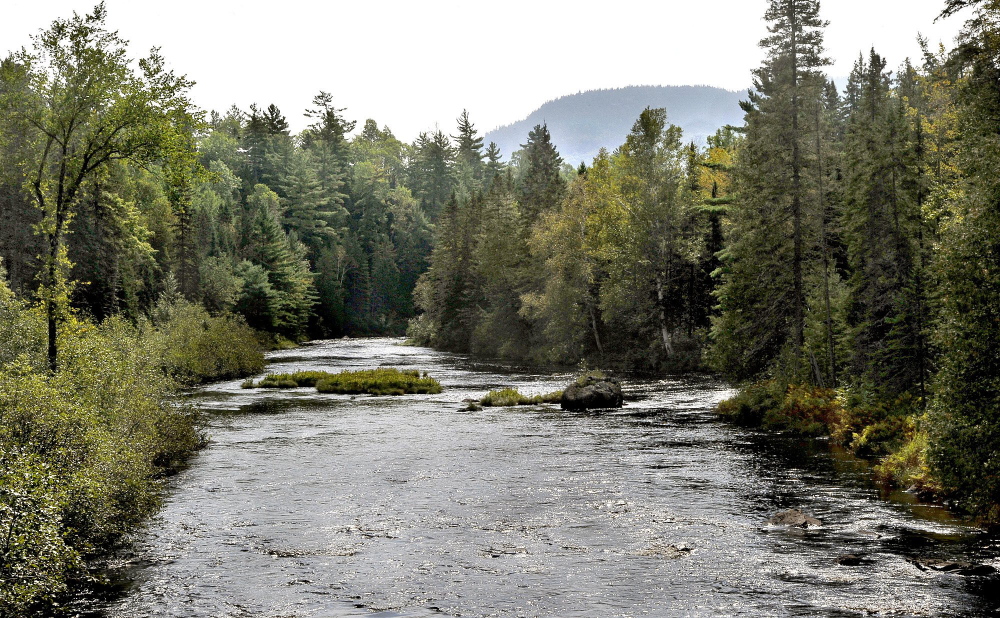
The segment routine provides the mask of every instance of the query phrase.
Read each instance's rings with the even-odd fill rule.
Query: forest
[[[304,107],[309,127],[293,136],[285,112],[270,104],[205,112],[189,99],[190,80],[171,71],[156,49],[143,59],[128,58],[125,40],[105,27],[106,8],[59,20],[0,64],[0,527],[0,567],[10,583],[0,595],[2,611],[14,615],[55,599],[88,558],[113,545],[157,506],[157,483],[200,443],[195,412],[169,403],[176,386],[253,374],[264,365],[260,349],[324,337],[406,334],[414,344],[520,362],[650,373],[713,371],[741,388],[719,411],[738,423],[831,437],[874,463],[880,478],[950,504],[989,525],[1000,518],[1000,224],[1000,1],[946,0],[941,18],[971,9],[954,49],[922,42],[923,56],[890,68],[877,49],[861,50],[843,92],[827,76],[819,0],[770,0],[764,60],[742,105],[744,125],[720,127],[703,148],[685,139],[664,108],[646,108],[618,147],[575,169],[563,161],[545,124],[534,126],[515,153],[484,142],[466,110],[450,134],[438,129],[405,144],[372,118],[359,123],[325,90]]]

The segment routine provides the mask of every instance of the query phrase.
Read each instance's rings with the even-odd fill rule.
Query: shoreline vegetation
[[[178,396],[182,387],[260,372],[265,364],[258,335],[239,318],[230,315],[212,316],[204,309],[180,299],[159,303],[151,318],[135,324],[114,316],[97,323],[73,314],[59,328],[60,358],[55,372],[47,364],[44,312],[14,295],[0,278],[0,568],[4,582],[0,589],[0,616],[53,615],[71,591],[94,580],[87,563],[116,549],[160,507],[162,480],[184,467],[191,454],[204,446],[206,438],[198,429],[199,415]]]
[[[948,493],[939,479],[935,477],[927,455],[928,446],[927,417],[918,400],[905,395],[888,402],[850,392],[846,389],[832,389],[800,385],[783,388],[775,380],[746,385],[733,397],[719,403],[716,410],[721,417],[739,426],[815,438],[825,437],[851,454],[872,463],[873,481],[886,488],[907,490],[926,503],[948,504]]]

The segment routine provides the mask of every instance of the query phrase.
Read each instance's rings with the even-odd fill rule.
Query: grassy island
[[[277,374],[267,375],[255,385],[250,381],[244,383],[244,387],[279,388],[315,387],[320,393],[391,395],[416,394],[436,394],[442,391],[440,383],[427,375],[415,370],[401,370],[394,368],[380,368],[372,370],[348,371],[337,373],[318,371],[303,371],[285,374]]]

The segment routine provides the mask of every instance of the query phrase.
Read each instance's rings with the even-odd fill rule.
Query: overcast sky
[[[465,107],[480,132],[521,119],[548,100],[583,90],[639,85],[707,84],[734,90],[746,89],[763,55],[756,43],[767,34],[763,16],[768,0],[613,0],[606,2],[532,0],[482,1],[422,0],[285,0],[278,2],[215,0],[106,0],[109,26],[131,42],[134,55],[159,45],[171,68],[195,80],[194,101],[205,110],[276,103],[297,131],[307,124],[302,113],[318,90],[330,91],[349,119],[373,118],[406,141],[435,126],[454,133],[455,119]],[[963,15],[933,23],[945,0],[824,0],[821,11],[830,24],[826,31],[826,51],[835,62],[827,71],[833,77],[846,76],[859,53],[873,46],[895,67],[907,56],[918,58],[917,33],[950,46],[964,19]],[[30,37],[59,17],[90,11],[97,0],[6,0],[0,23],[0,52],[30,45]]]

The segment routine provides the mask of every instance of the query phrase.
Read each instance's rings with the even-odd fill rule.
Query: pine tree
[[[520,184],[520,206],[522,215],[529,227],[542,212],[550,212],[558,206],[566,191],[566,183],[561,174],[562,159],[551,141],[551,137],[546,124],[534,126],[529,133],[527,143],[522,145],[524,169]]]
[[[495,142],[490,142],[487,146],[485,154],[486,159],[485,172],[486,189],[488,190],[496,178],[502,174],[506,167],[503,163],[501,151]]]
[[[885,61],[872,49],[867,63],[861,62],[854,73],[863,80],[856,87],[859,97],[849,119],[845,144],[843,225],[852,273],[849,285],[847,320],[851,328],[852,372],[854,377],[892,396],[917,389],[920,384],[920,334],[916,313],[920,300],[914,296],[916,243],[922,224],[922,215],[917,207],[917,185],[905,105],[891,93],[889,76],[885,71]]]
[[[754,89],[743,106],[746,113],[745,142],[734,169],[737,198],[731,210],[732,225],[721,287],[718,292],[721,314],[714,324],[713,364],[729,376],[741,379],[756,377],[776,367],[790,380],[809,379],[810,367],[805,348],[807,282],[815,276],[818,214],[808,171],[816,163],[812,154],[814,123],[808,121],[827,84],[818,69],[828,62],[823,58],[822,29],[826,24],[819,17],[819,0],[772,0],[765,15],[771,35],[760,43],[768,51],[764,65],[755,71]]]
[[[1000,132],[1000,68],[995,59],[1000,56],[1000,21],[996,1],[961,3],[953,0],[948,4],[979,4],[973,19],[964,27],[957,56],[966,80],[960,91],[961,165],[965,177],[951,195],[949,206],[953,214],[943,226],[940,259],[942,313],[936,338],[942,352],[940,370],[935,379],[935,398],[930,409],[930,460],[935,471],[963,507],[993,523],[1000,521],[1000,385],[1000,199],[1000,149],[995,138]]]
[[[342,208],[330,208],[329,196],[323,189],[311,150],[297,149],[292,155],[288,168],[281,182],[283,211],[282,222],[287,231],[295,231],[298,236],[310,249],[314,256],[325,246],[336,243],[338,239],[338,232],[334,225],[342,216]]]
[[[421,132],[414,144],[414,154],[408,174],[409,187],[420,201],[423,210],[432,222],[436,222],[446,204],[452,195],[455,185],[454,173],[455,151],[448,137],[440,129],[431,134]]]
[[[314,108],[305,111],[305,115],[315,121],[300,135],[303,147],[313,153],[316,161],[318,178],[331,211],[340,212],[346,197],[342,191],[346,183],[347,168],[350,160],[349,147],[346,136],[357,124],[353,121],[347,121],[342,114],[347,109],[334,107],[331,93],[321,91],[312,101]]]
[[[469,119],[468,112],[464,110],[457,120],[458,126],[458,135],[452,137],[456,143],[456,164],[458,177],[471,186],[481,184],[483,179],[483,138],[479,136],[473,124]]]

